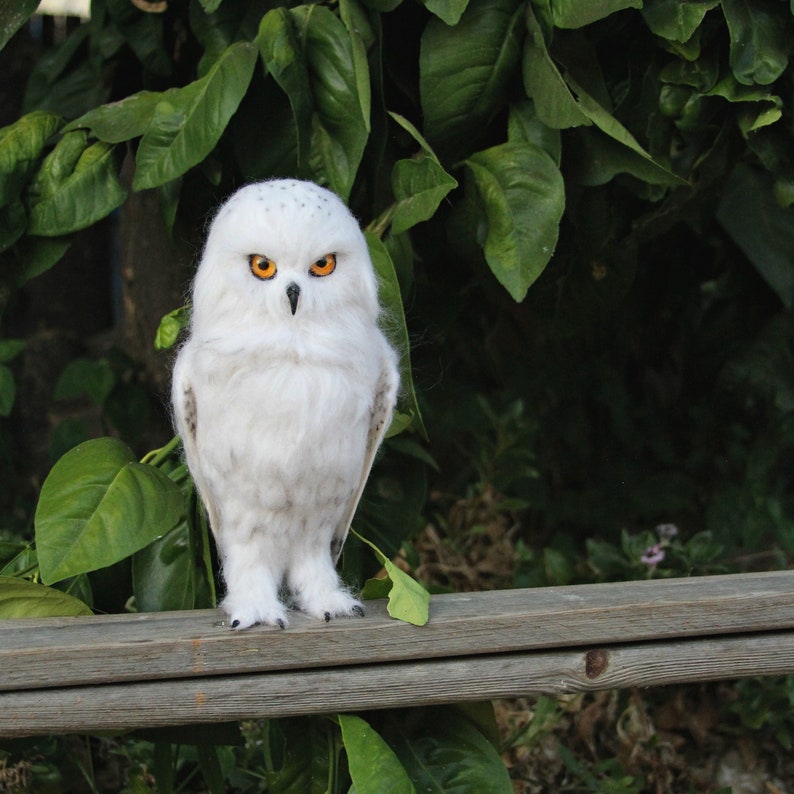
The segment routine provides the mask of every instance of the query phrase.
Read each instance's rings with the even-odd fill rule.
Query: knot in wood
[[[595,679],[602,675],[608,667],[609,661],[609,655],[607,650],[603,649],[592,649],[585,654],[585,674],[588,679]]]

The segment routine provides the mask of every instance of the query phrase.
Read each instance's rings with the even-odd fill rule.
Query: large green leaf
[[[642,13],[646,23],[653,33],[666,39],[678,42],[685,42],[689,40],[700,25],[707,12],[718,5],[721,0],[645,0],[642,6]]]
[[[629,8],[643,8],[643,0],[550,0],[551,19],[555,27],[564,28],[579,28],[601,19],[617,11]]]
[[[314,102],[311,153],[312,167],[317,177],[328,182],[329,186],[345,201],[349,197],[369,134],[368,123],[364,115],[369,102],[368,91],[364,97],[359,93],[359,85],[364,76],[357,69],[351,37],[343,23],[327,9],[321,6],[302,6],[293,10],[301,35],[305,58],[311,79]]]
[[[503,104],[519,63],[523,12],[515,0],[479,0],[470,4],[457,25],[451,27],[435,17],[429,21],[422,36],[419,62],[420,74],[420,95],[424,121],[424,132],[434,145],[455,142],[468,148],[494,114]]]
[[[722,7],[730,35],[730,66],[737,80],[746,86],[755,83],[767,85],[775,81],[787,67],[792,45],[792,30],[791,15],[778,3],[749,2],[745,0],[722,0]]]
[[[528,33],[524,48],[522,69],[524,86],[527,94],[534,102],[537,115],[542,122],[551,128],[560,129],[590,124],[590,121],[581,110],[559,70],[549,54],[541,27],[533,12],[531,4],[526,6],[526,21]]]
[[[256,47],[248,42],[237,42],[226,49],[205,76],[182,88],[169,90],[163,94],[155,107],[151,121],[140,143],[136,157],[136,171],[132,188],[139,190],[158,186],[175,179],[200,162],[212,151],[238,106],[250,83],[256,60]]]
[[[84,443],[73,449],[57,462],[44,482],[35,515],[35,534],[42,580],[48,584],[85,572],[108,566],[129,556],[172,528],[182,514],[183,498],[180,489],[157,468],[137,462],[131,450],[120,441],[110,438],[101,438]]]
[[[113,145],[100,141],[87,146],[87,132],[80,130],[66,133],[55,148],[44,160],[29,189],[29,199],[31,206],[28,230],[30,234],[50,237],[66,235],[94,224],[122,204],[126,197],[126,192],[119,182],[120,154]]]
[[[465,162],[473,177],[487,221],[487,230],[483,245],[486,260],[493,273],[516,301],[522,301],[529,287],[539,276],[552,256],[557,241],[559,224],[565,205],[564,184],[558,167],[544,150],[530,143],[505,143],[473,155]]]
[[[511,794],[513,790],[507,771],[497,750],[482,731],[461,709],[452,707],[417,709],[402,715],[389,715],[382,733],[396,754],[418,791],[429,794]]]
[[[0,619],[92,615],[92,609],[82,601],[59,590],[15,577],[0,576]]]
[[[396,205],[393,211],[391,232],[398,235],[417,223],[427,220],[433,216],[442,200],[458,185],[457,181],[444,170],[433,151],[415,127],[406,119],[395,113],[390,113],[391,117],[413,136],[422,149],[415,157],[400,160],[393,166],[391,178]]]
[[[291,10],[275,9],[263,18],[257,40],[264,63],[289,99],[296,125],[301,172],[328,186],[345,200],[349,197],[367,140],[369,129],[369,78],[365,62],[361,56],[361,43],[338,17],[322,6],[300,6]]]
[[[780,299],[783,305],[790,311],[794,306],[794,209],[780,207],[774,197],[771,177],[746,165],[738,165],[734,170],[725,187],[716,217]]]
[[[293,15],[286,8],[276,8],[267,13],[261,20],[257,41],[263,61],[268,71],[288,97],[295,122],[297,137],[299,163],[309,155],[312,129],[313,105],[309,73]]]
[[[395,754],[382,737],[363,719],[354,715],[339,714],[338,719],[342,734],[343,741],[347,754],[349,771],[356,794],[414,794],[415,789],[410,779]]]
[[[369,231],[365,235],[370,254],[378,279],[379,299],[384,311],[382,329],[399,355],[401,384],[398,408],[410,418],[410,426],[426,438],[426,432],[422,420],[413,385],[410,358],[410,345],[399,286],[393,263],[388,251],[381,240]]]
[[[4,47],[17,30],[19,30],[35,11],[39,4],[40,0],[14,0],[7,2],[3,2],[0,6],[0,50]]]
[[[0,206],[5,205],[17,197],[43,151],[46,141],[59,130],[63,123],[62,119],[57,115],[42,111],[34,111],[23,116],[13,124],[0,129]]]
[[[143,135],[149,126],[157,104],[163,95],[159,92],[141,91],[116,102],[105,104],[93,109],[79,118],[71,122],[64,128],[64,132],[82,128],[89,129],[97,139],[111,143],[121,143]]]

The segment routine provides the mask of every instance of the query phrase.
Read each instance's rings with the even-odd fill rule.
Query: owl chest
[[[372,388],[361,375],[341,367],[315,366],[282,361],[276,366],[221,366],[205,368],[201,384],[197,384],[197,433],[199,444],[219,469],[227,473],[246,471],[279,471],[284,476],[305,476],[326,469],[360,471],[368,429]]]

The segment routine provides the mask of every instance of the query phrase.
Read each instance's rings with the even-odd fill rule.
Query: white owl
[[[187,463],[207,511],[220,556],[226,592],[222,605],[235,629],[261,623],[286,626],[289,605],[326,622],[335,616],[363,614],[360,602],[342,585],[335,566],[379,445],[390,422],[399,384],[398,358],[377,325],[379,310],[376,278],[363,234],[353,216],[336,195],[308,181],[276,180],[247,185],[222,205],[212,223],[193,285],[190,333],[174,364],[172,399],[177,430],[182,437]]]

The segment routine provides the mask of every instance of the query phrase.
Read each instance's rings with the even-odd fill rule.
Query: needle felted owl
[[[375,456],[391,418],[399,383],[397,355],[378,328],[377,282],[365,240],[356,220],[336,195],[310,182],[275,180],[243,186],[220,208],[211,225],[192,288],[192,313],[189,337],[178,354],[173,373],[172,398],[176,427],[182,438],[187,464],[208,513],[220,558],[227,593],[222,605],[235,629],[259,623],[286,626],[288,605],[326,622],[336,616],[362,614],[361,603],[342,585],[335,566]]]

